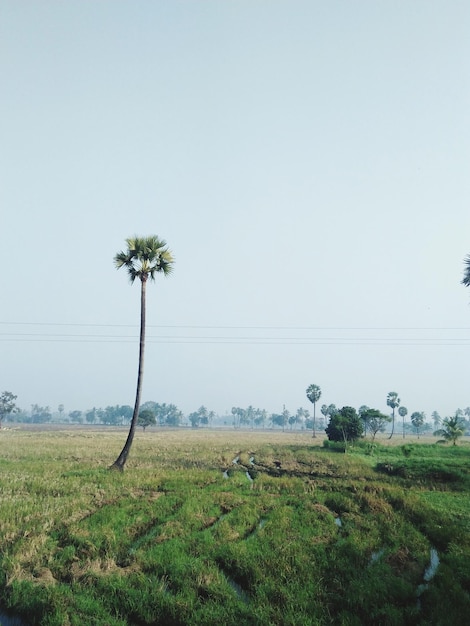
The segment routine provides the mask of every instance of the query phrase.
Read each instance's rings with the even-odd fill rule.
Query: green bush
[[[338,441],[334,441],[327,439],[326,438],[323,442],[323,446],[324,448],[332,451],[344,453],[346,450],[346,446],[344,442]]]
[[[325,431],[329,440],[339,442],[351,442],[355,441],[361,437],[363,433],[363,424],[355,409],[352,407],[345,406],[331,417],[327,427]]]

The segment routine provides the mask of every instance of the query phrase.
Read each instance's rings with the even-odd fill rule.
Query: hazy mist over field
[[[226,0],[139,2],[2,0],[0,7],[0,70],[2,78],[0,164],[1,248],[0,389],[14,392],[21,409],[35,403],[68,410],[134,402],[138,352],[139,288],[113,267],[113,258],[129,236],[155,234],[165,239],[175,256],[174,274],[148,285],[148,334],[143,399],[174,403],[186,413],[204,404],[218,413],[249,404],[272,411],[310,406],[304,391],[311,382],[322,387],[321,403],[386,408],[387,392],[397,391],[408,410],[447,414],[470,405],[468,374],[470,351],[470,291],[461,286],[464,256],[470,252],[470,39],[470,3],[461,1],[374,2]]]

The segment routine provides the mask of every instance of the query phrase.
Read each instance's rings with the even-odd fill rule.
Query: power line
[[[470,330],[470,327],[461,327],[399,326],[376,326],[372,327],[360,326],[279,326],[259,325],[255,326],[245,325],[206,325],[178,324],[172,325],[162,324],[152,325],[147,323],[147,328],[197,329],[207,329],[260,330],[373,330],[383,330],[387,331],[396,330],[407,330],[418,331],[435,330],[439,331],[456,330]],[[18,322],[0,321],[1,325],[16,326],[14,325],[29,326],[90,327],[129,328],[138,328],[138,324],[82,323],[44,322]]]
[[[305,339],[301,338],[239,338],[235,337],[223,338],[197,337],[184,338],[176,337],[170,338],[166,337],[158,338],[149,337],[147,343],[152,344],[169,344],[204,345],[210,344],[223,345],[280,345],[291,346],[314,345],[345,346],[418,346],[422,347],[431,346],[470,346],[470,339],[447,339],[405,340],[385,339],[331,338],[327,340],[320,338]],[[53,337],[1,338],[0,342],[29,343],[78,343],[82,344],[89,343],[115,343],[135,345],[136,338],[104,338],[98,337],[92,338],[76,336],[77,337]]]
[[[405,342],[414,341],[421,342],[444,341],[463,342],[470,341],[470,337],[449,337],[441,339],[434,337],[411,338],[397,337],[322,337],[267,337],[245,336],[205,336],[183,335],[147,335],[146,340],[187,340],[204,341],[208,340],[219,341],[227,341],[231,340],[239,342],[252,341],[256,340],[285,342],[310,341],[339,342],[337,341],[354,342],[378,342]],[[114,339],[120,341],[126,339],[130,339],[135,340],[139,335],[101,335],[79,334],[29,333],[0,333],[0,337],[5,341],[10,340],[20,340],[23,338],[36,337],[46,341],[50,338],[55,338],[58,340],[76,339],[89,340]],[[23,339],[25,342],[29,339]]]
[[[221,335],[207,334],[147,334],[147,343],[186,344],[254,345],[279,345],[384,346],[469,346],[470,337],[426,336],[421,338],[417,332],[468,331],[470,328],[462,327],[326,327],[316,326],[309,327],[301,326],[239,326],[183,325],[179,324],[167,325],[148,325],[148,329],[191,331],[257,331],[250,335],[225,334]],[[138,335],[138,326],[129,324],[103,324],[60,322],[10,322],[0,321],[0,325],[9,326],[32,327],[30,332],[16,332],[10,329],[0,333],[0,342],[101,343],[134,343]],[[135,334],[112,334],[77,332],[79,333],[58,332],[59,328],[76,329],[109,329],[116,328],[136,330]],[[262,334],[268,331],[288,331],[292,333],[309,332],[318,336],[266,336]],[[412,337],[396,336],[384,336],[384,333],[393,333],[406,331],[415,333]],[[334,336],[334,331],[344,333],[361,331],[361,336]],[[376,337],[366,335],[373,332],[381,334]],[[333,332],[333,335],[324,336],[324,332]],[[41,328],[46,328],[52,332],[43,332]]]

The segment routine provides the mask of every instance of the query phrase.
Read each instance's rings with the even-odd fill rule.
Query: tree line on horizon
[[[426,414],[422,411],[416,411],[410,414],[410,424],[405,421],[408,411],[407,407],[400,405],[401,401],[397,392],[392,391],[387,394],[386,403],[392,411],[389,416],[376,409],[363,405],[356,412],[355,408],[348,406],[338,409],[335,404],[322,405],[321,412],[329,421],[325,431],[329,439],[335,441],[352,441],[369,434],[374,440],[378,432],[385,433],[388,422],[392,424],[388,439],[393,438],[395,431],[395,409],[398,409],[398,414],[402,419],[402,437],[406,438],[406,433],[412,431],[419,437],[421,433],[434,430],[434,436],[442,436],[447,441],[452,441],[455,445],[456,439],[465,434],[470,434],[470,406],[463,410],[458,408],[453,416],[442,418],[436,410],[431,413],[432,423],[426,421]],[[311,384],[306,390],[307,398],[313,403],[314,411],[312,430],[312,436],[316,438],[315,419],[315,406],[321,396],[321,388],[315,384]]]
[[[264,409],[253,407],[232,407],[231,412],[224,415],[218,414],[203,405],[186,415],[173,403],[160,403],[153,401],[145,401],[140,407],[137,424],[144,429],[150,426],[178,428],[223,427],[232,427],[236,429],[280,429],[284,431],[309,430],[313,432],[314,418],[310,411],[301,407],[291,412],[284,406],[282,411],[271,413]],[[74,410],[66,412],[63,404],[59,404],[56,411],[52,411],[49,406],[33,404],[29,411],[19,409],[15,403],[16,397],[13,393],[6,391],[0,394],[0,422],[5,421],[29,424],[41,424],[54,423],[86,425],[128,426],[132,418],[133,410],[130,405],[110,405],[103,408],[93,408],[86,410]],[[316,419],[315,430],[328,434],[328,426],[332,424],[337,426],[338,416],[344,408],[350,419],[356,412],[360,425],[360,436],[370,436],[373,440],[378,433],[385,433],[393,420],[393,408],[397,409],[397,395],[391,391],[389,408],[392,408],[392,414],[388,415],[366,405],[361,405],[357,410],[352,407],[337,408],[335,404],[322,404],[320,408],[321,416]],[[439,431],[445,420],[451,418],[442,418],[437,411],[432,412],[430,422],[423,412],[412,412],[410,422],[404,420],[408,413],[406,407],[398,406],[398,413],[401,417],[401,433],[394,432],[395,436],[418,435]],[[457,409],[454,415],[466,434],[470,434],[470,406],[465,409]]]

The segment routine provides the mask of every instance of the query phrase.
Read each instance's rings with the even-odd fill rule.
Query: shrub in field
[[[363,425],[355,409],[352,407],[345,406],[335,414],[331,416],[329,424],[325,430],[329,440],[338,442],[342,441],[346,444],[349,442],[353,442],[361,437],[363,433]]]

